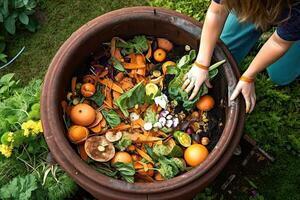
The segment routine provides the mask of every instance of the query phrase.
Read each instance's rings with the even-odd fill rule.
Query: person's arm
[[[274,32],[274,33],[263,46],[260,50],[259,52],[251,63],[249,67],[245,72],[243,75],[252,79],[254,79],[256,75],[257,74],[272,64],[287,52],[287,51],[293,43],[292,41],[287,41],[282,39],[278,36],[277,32]]]
[[[248,113],[253,111],[255,105],[256,99],[254,84],[254,79],[257,74],[272,64],[287,52],[287,51],[293,43],[292,41],[288,41],[284,40],[275,32],[262,47],[259,52],[249,66],[247,70],[243,73],[242,78],[238,83],[230,99],[230,100],[234,100],[241,92],[244,97],[246,104],[246,112]]]
[[[211,58],[216,44],[218,40],[225,23],[227,17],[229,13],[222,5],[212,1],[208,9],[204,23],[202,31],[200,46],[196,61],[198,64],[208,67],[210,66]],[[208,87],[211,87],[208,77],[208,70],[202,69],[198,67],[194,64],[190,70],[185,77],[184,83],[182,87],[188,94],[192,89],[193,91],[189,99],[192,100],[197,94],[202,84],[205,82]]]
[[[216,3],[212,1],[208,9],[205,20],[203,26],[201,37],[200,47],[196,61],[201,64],[205,66],[210,66],[211,58],[216,44],[219,38],[222,31],[229,12],[220,4]]]

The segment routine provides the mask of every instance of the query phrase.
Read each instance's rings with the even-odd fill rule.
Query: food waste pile
[[[112,38],[110,42],[101,44],[99,49],[101,53],[93,55],[84,67],[85,71],[72,78],[68,94],[61,104],[64,112],[63,116],[67,131],[67,137],[83,160],[100,173],[118,179],[131,183],[138,182],[152,182],[170,179],[196,167],[205,161],[212,147],[207,148],[211,145],[214,129],[219,138],[222,131],[222,120],[220,116],[212,115],[216,109],[214,98],[210,95],[207,87],[202,85],[197,95],[192,101],[188,100],[190,94],[181,89],[184,75],[189,71],[196,57],[196,52],[189,46],[176,46],[170,41],[164,38],[158,38],[149,36],[139,35],[127,40],[117,37]],[[226,61],[220,61],[209,68],[210,80],[218,74],[218,68]]]

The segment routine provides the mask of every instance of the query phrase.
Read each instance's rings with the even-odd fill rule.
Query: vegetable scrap
[[[68,132],[67,136],[70,142],[75,146],[82,159],[87,162],[102,174],[131,183],[138,182],[151,182],[167,180],[182,174],[204,162],[209,154],[210,137],[208,133],[210,121],[209,112],[215,108],[215,99],[208,93],[208,89],[204,84],[192,102],[188,100],[189,94],[181,89],[183,77],[190,68],[196,57],[196,52],[189,47],[188,51],[185,46],[176,46],[170,41],[164,38],[149,37],[141,35],[126,41],[116,36],[108,43],[101,44],[104,50],[100,55],[95,55],[90,63],[91,69],[82,76],[72,78],[70,91],[62,103],[64,121]],[[218,72],[217,68],[226,61],[221,61],[210,67],[210,79],[214,78]],[[188,52],[186,56],[175,52]],[[175,60],[173,54],[182,59]],[[183,51],[175,50],[182,47]]]

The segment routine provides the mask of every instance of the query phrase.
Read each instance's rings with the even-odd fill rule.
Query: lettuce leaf
[[[104,117],[111,128],[113,128],[120,124],[121,122],[121,120],[118,114],[113,110],[108,111],[104,110],[101,111]]]
[[[142,81],[135,86],[135,87],[121,95],[114,103],[118,106],[123,113],[125,117],[128,117],[129,115],[128,109],[132,108],[136,105],[140,105],[144,104],[145,100],[145,87]]]
[[[183,84],[183,79],[186,73],[191,69],[192,65],[193,62],[196,57],[195,51],[193,49],[189,54],[182,57],[178,63],[176,69],[174,66],[173,69],[172,74],[176,75],[174,79],[170,82],[168,89],[169,96],[171,99],[175,99],[183,104],[183,108],[187,110],[190,110],[194,108],[196,103],[199,99],[202,96],[208,93],[208,89],[206,85],[204,84],[200,87],[199,91],[195,98],[191,101],[187,98],[189,98],[189,94],[183,90],[181,88]],[[216,69],[226,61],[224,60],[221,61],[216,63],[209,68],[209,78],[211,79],[215,77],[218,73],[218,69]],[[177,72],[173,71],[177,69]]]

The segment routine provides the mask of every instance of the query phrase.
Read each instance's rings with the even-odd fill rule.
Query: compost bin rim
[[[56,152],[60,155],[53,153],[54,157],[58,160],[59,164],[68,172],[72,171],[84,174],[87,170],[92,173],[86,173],[84,179],[88,179],[106,187],[116,190],[127,192],[141,193],[158,192],[166,189],[171,190],[179,187],[192,181],[202,175],[215,163],[219,160],[226,148],[224,148],[228,143],[233,135],[233,131],[236,125],[239,109],[238,104],[239,100],[236,100],[234,105],[229,108],[229,117],[227,116],[227,122],[221,137],[217,145],[219,145],[221,139],[225,137],[224,131],[226,127],[228,130],[228,122],[229,120],[233,121],[231,129],[228,134],[227,140],[223,140],[225,145],[218,149],[214,148],[207,160],[195,169],[182,175],[169,180],[164,181],[160,183],[155,183],[156,188],[150,188],[149,186],[154,184],[142,184],[140,183],[130,184],[114,179],[108,177],[97,172],[93,173],[88,165],[81,160],[71,147],[65,137],[61,140],[58,141],[57,136],[55,139],[53,132],[64,130],[62,124],[56,127],[57,130],[45,131],[46,139],[50,149],[52,152]],[[55,123],[60,122],[52,117],[48,118],[50,115],[54,116],[53,110],[49,109],[50,108],[58,105],[52,102],[50,97],[54,95],[47,90],[55,85],[55,80],[52,75],[61,70],[58,64],[66,58],[66,55],[71,53],[76,47],[77,43],[72,43],[76,40],[83,40],[89,35],[88,32],[93,30],[97,30],[101,27],[107,25],[105,19],[118,16],[119,17],[125,14],[131,13],[145,15],[151,14],[152,18],[153,13],[164,15],[172,14],[186,20],[194,25],[199,27],[200,23],[195,20],[176,12],[160,8],[146,7],[135,7],[122,9],[105,14],[89,22],[76,31],[71,36],[62,46],[59,50],[51,63],[44,82],[42,104],[42,113],[43,123],[45,130],[49,129],[51,122]],[[233,68],[236,67],[232,57],[227,55],[229,61]],[[77,166],[72,165],[73,160],[79,161]],[[120,188],[120,184],[130,186]],[[54,143],[57,148],[50,148]],[[224,51],[224,46],[218,44]],[[70,175],[77,180],[79,180],[72,174]],[[190,175],[196,175],[188,178],[186,178]],[[100,177],[103,182],[98,181]],[[49,110],[44,110],[46,106]],[[212,158],[215,153],[218,157],[216,156]],[[201,170],[200,173],[197,171]],[[112,185],[107,184],[108,182]]]

